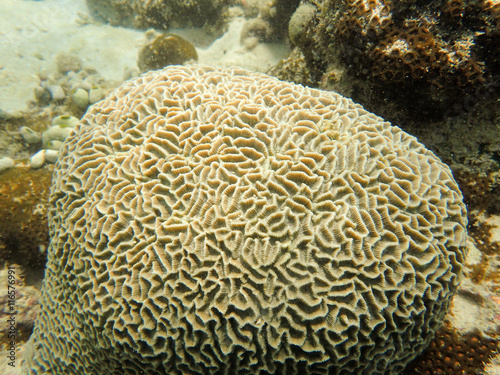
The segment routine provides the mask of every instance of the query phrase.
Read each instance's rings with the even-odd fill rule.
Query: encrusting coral
[[[448,322],[437,332],[436,336],[423,354],[415,359],[404,371],[404,375],[449,375],[466,374],[475,375],[483,372],[485,365],[494,354],[498,353],[500,340],[497,338],[484,337],[480,332],[476,331],[464,334],[457,333]]]
[[[462,197],[448,167],[410,135],[336,93],[315,90],[237,68],[221,69],[195,65],[169,67],[126,82],[106,99],[92,106],[62,147],[51,190],[49,216],[52,236],[42,294],[42,309],[30,344],[36,349],[23,365],[26,374],[250,374],[396,374],[428,345],[442,321],[460,281],[464,259],[467,219]]]
[[[438,119],[454,105],[463,102],[468,95],[483,96],[493,85],[498,95],[498,83],[500,67],[500,32],[498,20],[498,3],[491,1],[475,1],[445,0],[426,2],[420,1],[364,0],[332,1],[310,1],[304,2],[315,4],[317,12],[307,31],[303,33],[298,47],[306,58],[310,72],[319,87],[326,88],[322,84],[332,69],[345,68],[348,80],[356,82],[351,90],[354,97],[376,109],[378,113],[390,112],[384,105],[385,101],[397,106],[399,110],[411,114],[418,113],[421,118]]]
[[[33,170],[26,167],[16,167],[1,173],[0,182],[0,262],[10,264],[15,263],[30,268],[43,269],[46,259],[46,251],[49,241],[47,217],[47,205],[52,173],[50,167],[38,170]]]

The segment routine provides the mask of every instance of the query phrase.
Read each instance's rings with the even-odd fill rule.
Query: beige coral
[[[247,373],[326,374],[396,373],[427,345],[444,316],[460,278],[465,248],[466,214],[461,195],[448,167],[409,135],[338,94],[307,88],[236,68],[220,69],[195,65],[186,67],[175,66],[146,74],[121,86],[111,96],[91,107],[77,129],[64,144],[54,178],[50,216],[52,240],[43,291],[43,307],[31,342],[38,348],[26,365],[28,374],[172,374]]]

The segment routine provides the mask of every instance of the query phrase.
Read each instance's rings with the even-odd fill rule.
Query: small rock
[[[89,94],[89,98],[90,104],[93,104],[103,99],[105,95],[103,89],[99,87],[94,87],[90,90]]]
[[[0,172],[11,168],[15,166],[14,160],[9,157],[0,157]]]
[[[50,163],[54,163],[56,162],[59,155],[59,151],[50,149],[46,150],[45,151],[45,160]]]
[[[51,96],[48,90],[41,86],[38,86],[34,88],[34,95],[36,99],[40,102],[45,103],[50,101],[51,97]]]
[[[82,88],[77,88],[73,93],[71,97],[74,104],[78,107],[83,110],[87,108],[89,104],[89,92]]]
[[[33,155],[30,159],[29,164],[31,168],[36,169],[42,167],[45,162],[45,154],[46,150],[40,150],[40,151]]]
[[[73,130],[73,127],[72,127],[65,125],[54,125],[56,126],[52,126],[44,132],[42,134],[42,143],[44,147],[47,147],[49,142],[54,140],[63,141],[66,139]]]
[[[68,83],[69,89],[71,93],[74,93],[74,91],[80,88],[82,88],[82,82],[80,79],[76,78],[73,78],[68,81]]]
[[[21,135],[28,144],[33,144],[41,142],[41,134],[37,132],[26,126],[22,126],[19,130],[19,131]]]
[[[90,82],[86,81],[82,81],[81,84],[81,88],[87,91],[90,91],[91,90],[93,86]]]
[[[48,69],[41,69],[37,74],[38,78],[42,81],[45,81],[49,79],[49,74],[47,70]]]
[[[53,118],[52,122],[52,126],[59,125],[65,127],[74,127],[79,124],[79,119],[73,116],[67,115],[61,115]]]
[[[62,141],[56,140],[51,140],[53,141],[49,141],[47,145],[49,150],[56,150],[56,151],[60,149],[62,144]]]
[[[96,72],[95,74],[91,74],[86,77],[83,82],[86,84],[90,84],[91,85],[89,89],[88,87],[88,91],[94,87],[96,87],[100,86],[103,82],[103,78],[99,75]]]
[[[58,101],[64,100],[65,96],[65,94],[63,88],[59,85],[50,85],[49,87],[48,85],[48,90],[53,100]]]

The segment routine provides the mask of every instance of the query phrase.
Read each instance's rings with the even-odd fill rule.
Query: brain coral
[[[441,322],[459,282],[465,250],[466,214],[462,197],[448,167],[411,136],[338,94],[307,88],[236,68],[218,69],[195,65],[186,67],[172,66],[127,82],[106,99],[91,107],[73,134],[65,142],[55,172],[50,201],[51,244],[43,289],[43,307],[32,340],[36,350],[26,366],[28,374],[386,374],[397,373],[428,344]]]

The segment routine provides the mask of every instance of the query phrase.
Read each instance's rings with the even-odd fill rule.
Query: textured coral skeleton
[[[42,310],[30,344],[38,348],[25,364],[25,373],[106,374],[207,374],[211,373],[352,374],[396,374],[429,343],[442,320],[460,280],[464,256],[467,219],[462,197],[449,168],[414,138],[338,94],[307,88],[237,68],[223,69],[194,65],[185,67],[175,66],[146,74],[124,84],[104,100],[91,107],[61,151],[50,199],[50,228],[52,238],[43,289]]]

